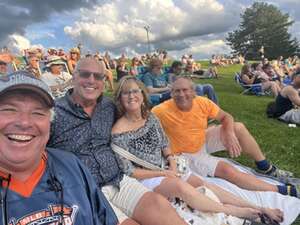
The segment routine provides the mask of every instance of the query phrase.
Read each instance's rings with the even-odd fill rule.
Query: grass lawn
[[[297,177],[300,177],[300,127],[295,128],[291,128],[286,124],[273,119],[268,119],[265,113],[267,103],[273,100],[273,98],[269,96],[241,95],[242,88],[237,84],[235,82],[233,78],[235,72],[240,70],[241,66],[239,65],[234,65],[228,67],[218,68],[222,78],[217,79],[201,80],[196,80],[196,82],[203,83],[211,83],[214,87],[218,96],[221,108],[233,115],[236,121],[243,122],[257,141],[268,158],[275,164],[284,169],[289,170],[295,173]],[[245,157],[241,157],[237,160],[253,167],[253,162]]]
[[[273,119],[268,119],[265,113],[267,103],[273,100],[273,98],[268,96],[240,95],[242,89],[234,80],[234,73],[241,70],[241,65],[233,65],[227,67],[219,68],[219,74],[222,76],[218,79],[208,79],[194,80],[198,83],[209,83],[213,85],[218,96],[221,108],[233,115],[236,121],[243,122],[257,141],[263,151],[269,160],[280,168],[294,172],[297,177],[300,177],[300,127],[295,128],[291,128],[286,124]],[[253,161],[241,156],[236,160],[246,165],[253,167],[254,165]],[[203,68],[208,67],[208,62],[201,62]],[[300,225],[300,220],[292,225]],[[220,154],[224,156],[227,154]]]
[[[244,95],[240,95],[242,88],[233,80],[234,72],[240,71],[241,65],[233,65],[228,67],[218,68],[222,78],[216,79],[196,80],[197,83],[211,83],[214,87],[218,96],[221,108],[233,115],[236,121],[243,122],[257,141],[263,151],[271,162],[281,168],[294,172],[297,177],[300,177],[300,127],[295,128],[291,128],[286,124],[273,119],[268,119],[265,113],[267,103],[273,100],[273,97],[264,96]],[[248,166],[254,166],[253,161],[250,160],[243,156],[236,160]],[[300,221],[298,216],[298,220],[292,225],[300,225]],[[204,67],[207,66],[207,62],[200,62]]]

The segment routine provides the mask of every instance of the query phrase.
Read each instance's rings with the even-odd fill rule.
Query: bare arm
[[[253,84],[254,80],[255,80],[256,76],[252,76],[252,78],[248,78],[250,77],[246,74],[242,74],[241,77],[243,82],[245,82],[247,84]]]
[[[234,127],[234,120],[232,116],[228,113],[220,109],[220,110],[216,118],[217,120],[221,122],[222,127],[221,128],[221,140],[223,144],[227,149],[228,150],[231,157],[236,157],[240,156],[241,152],[241,147],[237,138],[235,134]]]
[[[158,88],[151,87],[147,87],[148,92],[151,94],[160,93],[165,91],[169,91],[170,89],[170,87],[168,86],[164,87]]]
[[[139,180],[144,179],[146,179],[151,178],[164,176],[163,171],[153,170],[141,169],[135,168],[137,169],[134,169],[132,174],[131,176]]]
[[[163,150],[163,155],[167,160],[169,164],[169,170],[171,170],[175,172],[177,172],[177,167],[176,162],[173,156],[169,147],[167,149]]]
[[[294,87],[289,87],[289,88],[286,93],[286,94],[290,100],[291,100],[294,105],[300,106],[300,97],[298,91],[293,88]]]

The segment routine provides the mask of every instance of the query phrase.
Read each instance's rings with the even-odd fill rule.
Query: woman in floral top
[[[112,130],[112,143],[124,149],[137,157],[154,165],[160,166],[164,160],[167,160],[169,165],[168,169],[162,170],[151,170],[143,168],[131,161],[120,156],[125,173],[141,181],[144,185],[168,198],[178,197],[185,201],[190,207],[203,212],[212,212],[217,213],[222,212],[228,215],[233,215],[238,217],[254,219],[258,218],[260,214],[266,214],[274,220],[281,221],[283,216],[281,211],[277,209],[262,208],[251,204],[214,185],[206,183],[198,177],[194,176],[189,172],[182,176],[178,174],[175,161],[168,146],[168,140],[157,118],[150,112],[145,88],[143,84],[133,76],[127,76],[122,78],[116,91],[115,100],[119,113],[119,117]],[[217,196],[220,199],[221,203],[212,200],[194,188],[204,185],[210,188]]]

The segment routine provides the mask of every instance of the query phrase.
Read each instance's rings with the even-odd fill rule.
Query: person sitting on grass
[[[142,81],[145,85],[149,93],[151,102],[153,102],[152,100],[153,98],[155,102],[159,102],[160,103],[170,98],[170,92],[171,88],[169,83],[168,82],[168,78],[167,74],[163,73],[162,68],[163,68],[163,64],[161,60],[157,58],[152,58],[149,64],[149,72],[148,72],[142,76]]]
[[[80,49],[76,48],[72,48],[71,47],[70,52],[67,58],[67,63],[70,73],[73,74],[75,67],[77,63],[80,58]]]
[[[253,77],[247,79],[247,75],[242,78],[245,83],[249,82],[253,79],[253,83],[261,83],[262,85],[262,89],[263,91],[267,91],[271,90],[274,97],[276,97],[280,91],[281,89],[277,82],[270,80],[269,76],[263,71],[261,63],[255,63],[251,64],[252,71],[250,73],[253,74]],[[244,74],[249,74],[249,71],[248,73],[241,73]]]
[[[269,80],[272,81],[274,81],[282,88],[281,78],[280,77],[275,71],[270,63],[265,63],[267,64],[264,64],[262,68],[265,73],[269,76]]]
[[[217,69],[215,66],[211,67],[209,67],[206,71],[205,69],[201,69],[201,65],[200,63],[196,64],[195,62],[188,60],[185,68],[185,72],[191,76],[193,78],[218,78]]]
[[[57,100],[55,104],[55,117],[51,124],[51,134],[48,146],[72,152],[86,164],[90,170],[98,186],[107,198],[114,210],[118,218],[121,225],[137,224],[135,223],[154,225],[181,225],[185,224],[166,199],[159,195],[152,192],[136,180],[125,175],[124,174],[115,155],[110,146],[111,138],[111,130],[116,117],[115,116],[116,108],[112,101],[107,97],[103,95],[104,90],[105,68],[104,64],[92,58],[84,58],[78,61],[73,76],[73,88],[68,90],[65,96]]]
[[[115,94],[115,101],[119,114],[119,118],[114,125],[112,129],[112,149],[121,148],[125,151],[157,167],[157,169],[150,170],[140,165],[133,161],[119,155],[121,159],[124,170],[126,174],[140,180],[142,184],[167,198],[180,198],[188,204],[191,208],[204,212],[217,213],[222,212],[226,214],[242,218],[257,219],[258,215],[265,213],[274,220],[280,222],[283,220],[283,214],[279,209],[260,208],[241,199],[215,185],[206,183],[198,177],[188,173],[180,177],[176,167],[176,163],[169,148],[168,140],[157,118],[150,112],[147,97],[146,90],[142,82],[134,77],[128,76],[121,79]],[[195,189],[195,188],[204,185],[212,189],[219,198],[221,203],[214,201]],[[168,160],[169,164],[169,168],[164,170],[159,170],[160,166],[164,160]]]
[[[218,99],[216,94],[214,90],[214,87],[210,84],[197,84],[195,88],[196,88],[196,92],[198,96],[206,96],[215,103],[218,104]],[[174,61],[171,66],[171,73],[168,74],[168,81],[171,85],[176,78],[176,76],[179,76],[184,74],[184,67],[181,61]]]
[[[49,86],[51,90],[53,95],[56,97],[63,95],[71,85],[71,83],[72,75],[64,71],[63,72],[63,67],[65,64],[60,58],[59,56],[50,56],[52,57],[48,57],[48,61],[46,65],[49,69],[49,71],[42,74],[41,76],[41,80],[42,80]]]
[[[202,176],[218,177],[229,181],[244,189],[260,191],[269,191],[278,192],[284,195],[288,195],[300,197],[300,185],[274,185],[261,180],[252,175],[241,172],[230,164],[218,158],[211,155],[211,153],[226,149],[231,157],[237,157],[244,153],[254,160],[257,167],[258,172],[271,177],[284,178],[292,176],[291,172],[282,170],[271,164],[265,157],[256,141],[246,128],[243,123],[235,122],[232,116],[218,107],[218,106],[208,99],[195,94],[193,81],[188,77],[180,76],[173,82],[171,94],[172,99],[152,108],[152,112],[158,117],[170,141],[171,150],[173,154],[178,154],[185,153],[184,156],[188,159],[191,170],[196,173]],[[207,123],[208,119],[215,119],[219,121],[221,125],[207,127]]]
[[[292,75],[292,83],[281,90],[275,101],[274,116],[278,118],[278,119],[288,123],[294,123],[300,125],[300,99],[299,95],[300,83],[300,73],[299,73]],[[293,107],[295,106],[299,108],[297,108]]]
[[[123,77],[129,74],[129,70],[127,66],[127,60],[123,54],[123,57],[120,57],[118,60],[116,69],[117,77],[117,81],[118,81]]]
[[[139,75],[138,67],[142,65],[142,64],[138,57],[133,57],[131,61],[131,65],[129,73],[130,75],[135,76]]]

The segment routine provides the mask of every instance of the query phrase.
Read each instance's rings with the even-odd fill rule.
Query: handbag
[[[178,173],[182,174],[186,174],[187,173],[189,169],[188,164],[188,159],[187,159],[184,157],[180,155],[175,155],[177,156],[173,156],[177,166],[177,169]],[[165,160],[163,160],[162,163],[162,168],[168,168],[168,162]]]
[[[127,159],[147,169],[152,170],[160,170],[162,171],[168,168],[167,163],[165,160],[162,160],[162,164],[161,167],[154,165],[142,159],[138,158],[138,157],[115,144],[111,143],[111,147],[114,152]],[[177,166],[177,170],[180,174],[184,174],[187,173],[188,169],[188,162],[186,158],[179,156],[174,156]]]

